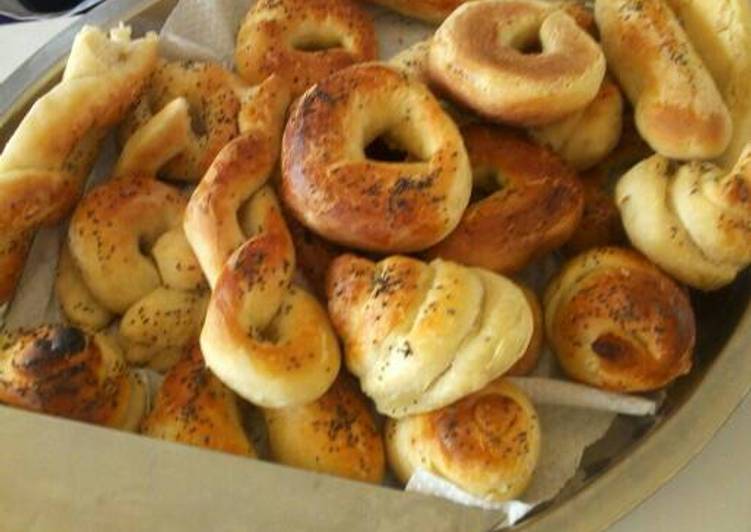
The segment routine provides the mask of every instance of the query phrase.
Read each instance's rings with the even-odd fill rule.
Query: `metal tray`
[[[498,523],[496,514],[459,506],[439,499],[372,486],[174,444],[46,416],[0,407],[0,493],[0,513],[3,530],[230,530],[486,530]],[[639,440],[592,474],[582,488],[545,506],[516,528],[523,531],[602,530],[646,499],[701,451],[751,388],[751,308],[751,276],[745,274],[729,288],[709,295],[692,294],[700,326],[695,370],[671,388],[661,416]],[[58,79],[75,34],[85,22],[108,28],[120,21],[130,22],[139,34],[165,19],[177,0],[113,0],[96,9],[50,41],[0,85],[0,147],[5,142],[32,102]]]

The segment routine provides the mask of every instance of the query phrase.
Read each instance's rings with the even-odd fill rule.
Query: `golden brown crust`
[[[458,7],[469,0],[368,0],[369,2],[381,5],[407,16],[416,18],[433,23],[438,23],[442,21]]]
[[[266,409],[264,413],[268,428],[270,449],[274,460],[284,464],[309,470],[377,484],[383,482],[385,458],[382,439],[369,405],[365,398],[350,379],[342,375],[322,397],[310,404],[278,410]]]
[[[469,206],[456,230],[427,253],[432,257],[440,257],[506,274],[518,272],[533,260],[564,244],[577,227],[583,208],[582,187],[575,173],[553,152],[530,141],[522,134],[505,129],[480,125],[472,125],[464,128],[463,133],[476,181],[492,188],[501,187],[489,196]]]
[[[283,77],[289,85],[293,96],[298,96],[312,85],[337,71],[359,62],[375,60],[378,54],[375,30],[368,14],[355,3],[349,0],[259,0],[249,11],[238,33],[235,57],[235,63],[238,71],[243,78],[254,84],[260,83],[273,74]]]
[[[664,0],[603,0],[596,2],[595,13],[608,63],[634,107],[637,126],[640,132],[654,150],[667,157],[679,159],[704,159],[719,156],[728,146],[732,132],[732,119],[715,83],[676,17]]]
[[[581,255],[569,262],[547,288],[545,299],[545,319],[548,339],[564,370],[575,379],[606,389],[625,392],[640,392],[662,388],[691,369],[696,330],[694,314],[687,293],[673,281],[638,253],[620,248],[598,248]]]
[[[541,354],[544,341],[544,322],[542,308],[538,297],[533,291],[526,287],[519,285],[523,291],[532,312],[533,320],[533,333],[528,346],[522,357],[503,375],[510,376],[525,376],[531,373],[537,365]]]
[[[553,122],[585,107],[596,95],[605,73],[605,59],[599,46],[568,12],[564,5],[533,0],[479,0],[464,5],[452,13],[440,27],[432,40],[429,61],[431,79],[459,102],[485,117],[492,120],[532,126]],[[524,49],[539,41],[543,50],[539,53],[524,53]]]
[[[146,407],[145,391],[128,369],[117,347],[103,335],[90,336],[77,329],[58,325],[41,327],[31,331],[19,331],[0,340],[0,402],[25,409],[128,430],[135,430]]]
[[[498,380],[472,395],[437,411],[388,422],[386,432],[386,445],[390,465],[400,480],[405,483],[419,467],[444,477],[466,490],[481,497],[499,501],[514,499],[524,491],[530,482],[539,457],[540,445],[540,429],[537,415],[532,405],[522,392],[506,381]]]
[[[187,351],[168,373],[156,397],[153,409],[143,421],[140,431],[149,436],[245,456],[256,457],[255,448],[244,429],[236,396],[219,381],[206,367],[199,346],[194,346]]]
[[[409,80],[392,68],[377,63],[351,67],[328,78],[305,93],[293,111],[284,136],[282,157],[283,177],[282,192],[285,202],[296,217],[307,226],[332,241],[362,249],[386,252],[403,252],[423,249],[440,240],[456,226],[469,199],[471,180],[466,152],[456,127],[424,85]],[[406,149],[413,159],[400,163],[378,161],[367,158],[365,148],[379,136]]]

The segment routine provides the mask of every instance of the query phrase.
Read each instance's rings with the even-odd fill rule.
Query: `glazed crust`
[[[356,248],[384,252],[406,252],[424,249],[442,239],[456,226],[469,200],[471,189],[471,177],[466,152],[457,128],[425,86],[410,80],[386,65],[367,64],[351,67],[328,78],[305,93],[293,112],[284,134],[282,158],[283,177],[282,196],[293,214],[305,225],[330,240]],[[413,160],[397,163],[372,160],[365,155],[365,148],[379,135],[407,150]]]
[[[518,272],[535,259],[564,244],[577,227],[583,210],[583,196],[582,187],[575,173],[552,151],[536,144],[518,132],[484,125],[470,125],[462,130],[476,182],[489,188],[501,188],[487,197],[470,205],[456,230],[426,254],[431,257],[440,257],[506,274]]]
[[[662,388],[691,369],[696,330],[695,318],[687,293],[666,275],[639,254],[622,248],[597,248],[577,257],[568,263],[547,288],[544,302],[547,337],[562,367],[571,377],[594,386],[622,392],[642,392]]]
[[[499,501],[515,499],[524,492],[530,482],[539,457],[541,436],[538,418],[533,406],[522,392],[504,380],[498,380],[479,391],[439,410],[424,414],[386,422],[386,444],[389,462],[397,477],[405,484],[418,468],[443,476],[469,492],[481,497]]]
[[[248,13],[238,33],[235,57],[236,68],[242,77],[251,83],[258,84],[274,73],[287,81],[293,96],[298,96],[309,87],[337,71],[356,63],[375,60],[378,54],[375,30],[368,14],[351,0],[259,0]]]

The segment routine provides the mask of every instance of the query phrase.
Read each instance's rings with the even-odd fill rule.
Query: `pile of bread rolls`
[[[689,289],[712,290],[728,285],[751,261],[751,107],[746,80],[751,71],[751,14],[745,1],[595,0],[593,9],[577,1],[507,0],[378,0],[378,4],[437,25],[434,36],[381,63],[375,29],[366,8],[354,0],[257,0],[243,20],[237,38],[234,73],[218,64],[168,61],[158,57],[154,35],[132,40],[128,30],[85,28],[77,38],[61,82],[34,105],[0,155],[0,298],[10,302],[34,231],[71,216],[59,263],[55,294],[68,324],[4,333],[0,345],[0,400],[6,404],[378,484],[389,469],[404,483],[419,468],[443,476],[474,495],[504,501],[521,495],[534,477],[542,436],[533,404],[503,376],[528,374],[535,366],[545,338],[568,377],[603,389],[631,393],[661,389],[691,370],[696,330]],[[110,178],[79,197],[102,140],[115,127],[123,150]],[[551,252],[568,258],[540,300],[517,276]],[[150,409],[139,365],[166,374]]]

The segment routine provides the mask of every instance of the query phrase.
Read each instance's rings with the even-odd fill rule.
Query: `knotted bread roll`
[[[0,305],[12,298],[33,234],[40,226],[55,224],[65,216],[78,199],[82,185],[89,173],[97,156],[100,142],[111,128],[120,121],[138,95],[156,64],[157,38],[152,33],[141,39],[130,40],[130,28],[120,27],[112,30],[109,37],[99,29],[87,26],[76,36],[61,82],[48,93],[36,101],[5,146],[0,157]]]
[[[481,390],[439,410],[387,422],[386,433],[386,444],[389,462],[398,479],[405,484],[419,468],[445,478],[478,497],[498,501],[516,499],[529,485],[539,457],[541,433],[538,418],[533,406],[524,394],[511,384],[501,379],[490,384]]]
[[[59,325],[46,325],[30,331],[18,331],[0,336],[0,402],[25,409],[130,431],[136,430],[147,407],[147,390],[144,382],[128,369],[117,344],[105,335],[88,335],[77,329]]]
[[[156,396],[153,409],[141,424],[141,433],[153,437],[250,457],[257,456],[254,445],[243,428],[242,416],[235,394],[225,387],[206,367],[199,346],[194,346],[188,350],[167,374],[163,383]]]
[[[654,390],[665,386],[691,370],[696,328],[694,315],[687,293],[671,279],[639,254],[622,248],[608,247],[589,251],[568,262],[547,288],[544,301],[547,338],[563,369],[572,377],[590,385],[621,392],[638,392]]]
[[[725,151],[730,141],[733,127],[731,117],[714,81],[676,17],[664,0],[598,0],[595,5],[595,15],[608,63],[634,107],[637,126],[641,134],[655,151],[669,158],[682,159],[703,159],[717,157]]]
[[[359,378],[363,391],[374,401],[379,412],[397,418],[440,408],[481,388],[507,371],[524,355],[534,334],[533,314],[524,292],[508,279],[484,270],[464,267],[451,262],[436,260],[429,264],[410,258],[394,256],[377,263],[351,255],[342,255],[331,265],[328,283],[329,309],[334,326],[343,340],[347,367]]]
[[[634,246],[675,278],[691,286],[704,290],[713,290],[731,283],[739,272],[751,263],[751,144],[748,144],[734,168],[728,172],[709,162],[675,163],[658,154],[641,162],[621,178],[616,189],[616,200],[627,233]]]

